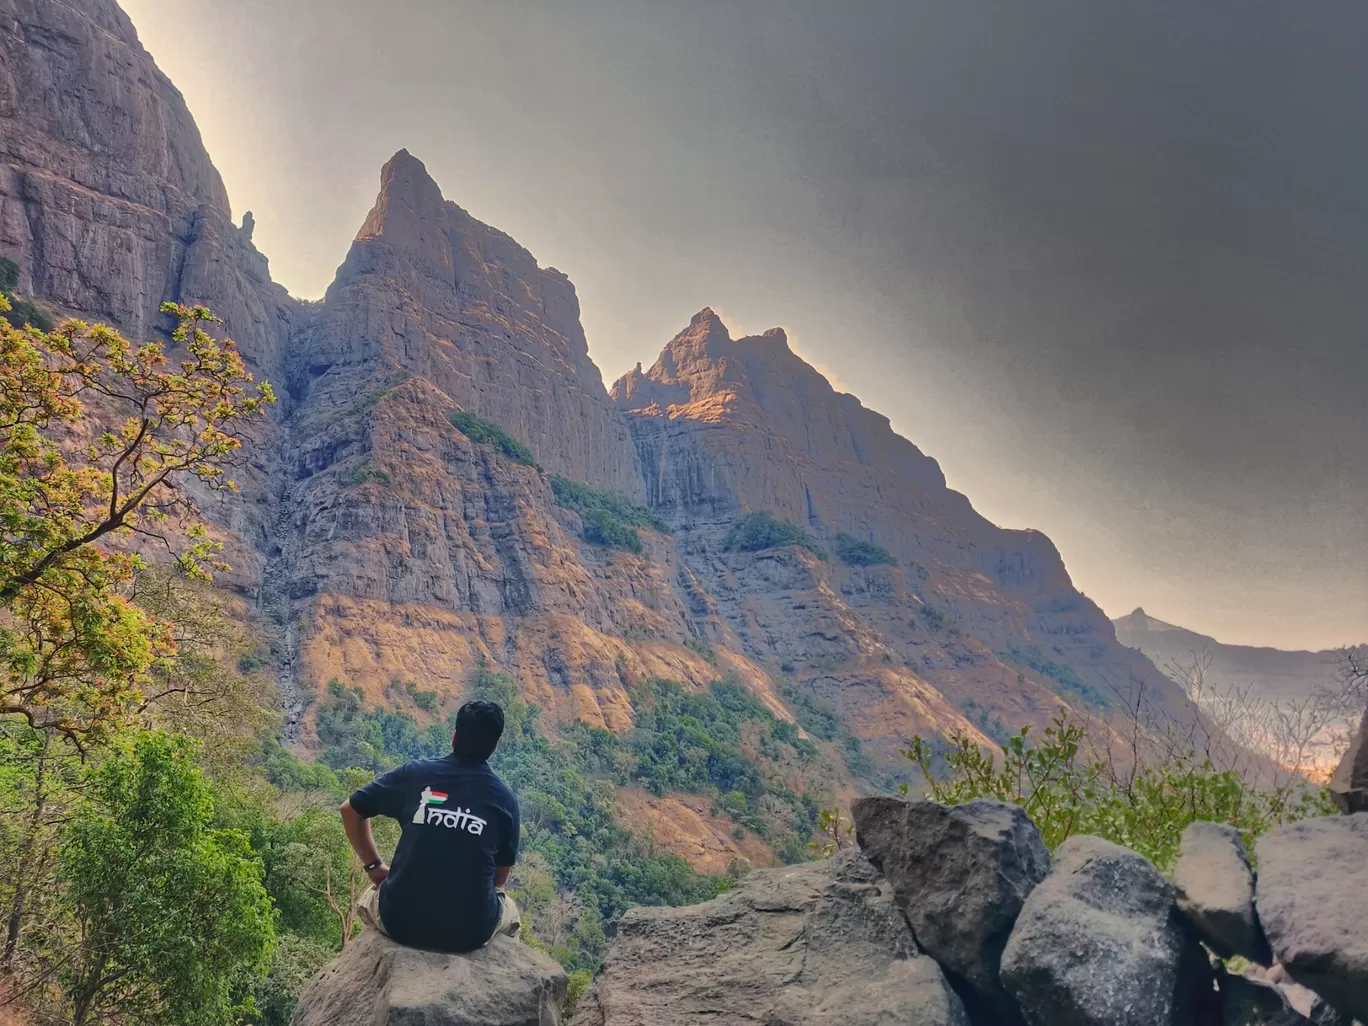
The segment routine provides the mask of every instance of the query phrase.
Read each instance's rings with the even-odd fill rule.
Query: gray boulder
[[[1345,814],[1368,812],[1368,710],[1366,710],[1351,744],[1339,764],[1329,786],[1331,797]]]
[[[1260,838],[1255,848],[1259,870],[1256,886],[1256,908],[1275,956],[1294,980],[1316,992],[1344,1016],[1368,1021],[1368,812],[1351,815],[1311,819],[1278,828]]]
[[[897,903],[906,915],[918,944],[964,987],[960,990],[975,1017],[1000,1022],[1019,1021],[1020,1012],[999,981],[999,961],[1015,920],[1030,892],[1049,874],[1050,856],[1032,822],[1018,805],[979,799],[956,807],[875,796],[856,801],[852,810],[858,842],[865,854],[892,884]]]
[[[568,979],[559,965],[514,938],[498,937],[484,948],[466,955],[447,955],[404,948],[371,928],[366,930],[303,989],[290,1026],[559,1026]]]
[[[1140,855],[1096,837],[1080,836],[1068,839],[1057,849],[1052,874],[1029,895],[1003,953],[1001,981],[1020,1005],[1030,1026],[1183,1026],[1204,1021],[1212,990],[1209,962],[1177,910],[1172,886]]]
[[[764,1023],[791,1026],[969,1026],[962,1005],[934,961],[919,952],[885,882],[853,847],[826,862],[752,872],[734,889],[704,904],[677,908],[632,908],[622,917],[602,972],[578,1004],[571,1026],[691,1026],[703,1022],[721,1026]]]
[[[1237,955],[1265,965],[1272,959],[1254,907],[1254,877],[1240,831],[1231,825],[1195,821],[1184,831],[1173,879],[1177,894],[1177,904],[1202,939],[1218,954],[1225,958]]]

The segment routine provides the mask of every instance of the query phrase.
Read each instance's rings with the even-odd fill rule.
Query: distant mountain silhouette
[[[1310,651],[1289,651],[1273,648],[1225,644],[1209,636],[1149,616],[1141,607],[1129,614],[1113,620],[1118,640],[1124,645],[1138,650],[1168,674],[1181,680],[1184,675],[1176,670],[1190,665],[1195,657],[1209,652],[1211,663],[1205,674],[1205,684],[1222,692],[1232,687],[1243,688],[1252,684],[1254,694],[1267,698],[1303,696],[1332,681],[1337,671],[1338,650]]]

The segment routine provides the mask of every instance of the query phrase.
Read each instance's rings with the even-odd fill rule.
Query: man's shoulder
[[[439,758],[429,758],[412,760],[401,765],[391,772],[395,777],[407,779],[413,777],[429,776],[445,772],[449,770],[446,760]]]
[[[517,796],[515,791],[495,772],[491,769],[489,774],[491,786],[509,801],[515,805],[517,804]]]

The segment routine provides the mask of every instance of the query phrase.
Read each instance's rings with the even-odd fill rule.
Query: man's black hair
[[[504,713],[499,705],[491,701],[475,700],[464,704],[457,712],[453,750],[456,755],[475,761],[485,761],[494,753],[504,728]]]

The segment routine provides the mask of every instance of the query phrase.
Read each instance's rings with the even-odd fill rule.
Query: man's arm
[[[361,861],[363,866],[376,862],[381,862],[367,874],[372,883],[378,887],[389,874],[389,868],[381,860],[381,856],[375,844],[369,820],[353,809],[349,798],[341,805],[340,810],[346,835],[353,850]],[[506,880],[507,874],[506,870],[504,874]]]
[[[494,885],[496,890],[501,890],[505,889],[513,866],[496,866],[494,878]]]

